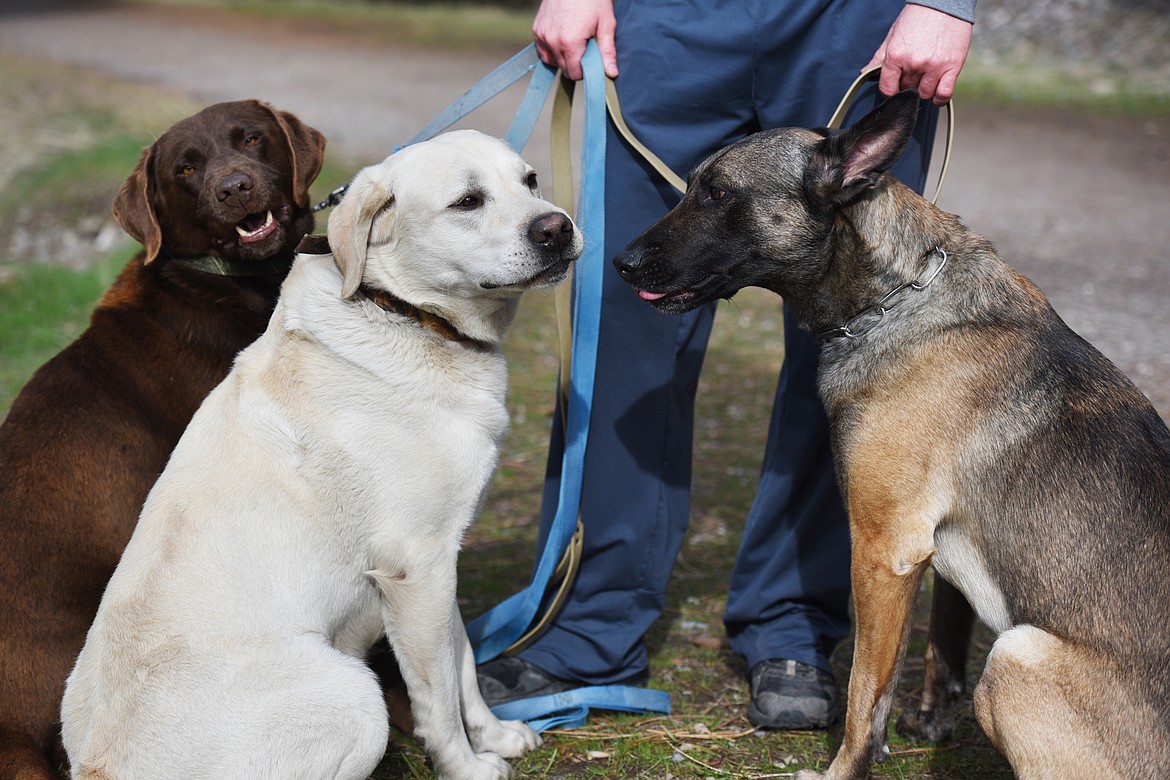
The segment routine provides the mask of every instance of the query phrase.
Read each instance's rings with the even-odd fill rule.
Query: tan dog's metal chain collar
[[[861,310],[840,326],[817,333],[818,338],[825,340],[841,337],[854,338],[863,335],[874,327],[887,312],[895,308],[899,301],[892,300],[908,289],[919,291],[923,290],[931,284],[941,271],[948,261],[949,254],[937,246],[930,254],[942,257],[937,266],[926,270],[920,278],[906,283],[890,291],[876,303]],[[859,320],[874,314],[878,315],[868,325],[858,324]]]

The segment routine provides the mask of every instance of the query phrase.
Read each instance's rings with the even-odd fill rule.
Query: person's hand
[[[880,64],[882,68],[878,89],[887,97],[903,89],[916,89],[922,99],[931,99],[935,105],[943,105],[952,98],[957,79],[968,54],[972,35],[972,24],[934,9],[919,5],[907,4],[892,25],[883,43],[865,68]]]
[[[542,61],[549,65],[559,67],[570,79],[579,80],[583,77],[580,61],[590,38],[596,37],[606,75],[612,78],[618,75],[617,61],[614,37],[616,26],[612,0],[542,0],[533,24],[533,33],[539,55]]]

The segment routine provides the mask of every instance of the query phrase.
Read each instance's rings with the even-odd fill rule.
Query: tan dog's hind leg
[[[1020,780],[1104,780],[1108,778],[1166,778],[1166,745],[1149,708],[1129,694],[1114,663],[1099,652],[1070,643],[1031,625],[1020,625],[998,636],[973,697],[977,719],[992,743],[1003,754]]]

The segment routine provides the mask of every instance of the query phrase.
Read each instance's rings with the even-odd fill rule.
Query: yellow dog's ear
[[[112,204],[113,216],[120,226],[132,237],[145,247],[144,264],[150,264],[159,254],[162,244],[162,232],[155,211],[153,201],[154,160],[157,143],[142,150],[138,163],[122,185]]]
[[[362,281],[371,233],[375,219],[385,220],[387,211],[393,220],[395,208],[394,197],[389,185],[379,178],[368,175],[366,168],[355,177],[342,201],[331,214],[328,221],[328,236],[335,260],[343,274],[342,298],[349,299],[355,294]]]

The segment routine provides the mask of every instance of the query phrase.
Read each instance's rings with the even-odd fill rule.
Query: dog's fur
[[[806,328],[824,337],[818,384],[830,418],[837,471],[850,515],[856,639],[843,743],[825,777],[861,779],[886,752],[886,727],[920,575],[932,563],[998,635],[974,696],[978,721],[1021,778],[1170,777],[1170,514],[1170,433],[1151,405],[1124,375],[1065,325],[1036,286],[1004,264],[988,242],[887,175],[915,124],[917,97],[911,92],[893,97],[843,134],[794,128],[760,133],[715,154],[693,172],[684,201],[614,259],[618,270],[638,292],[663,311],[678,313],[755,284],[778,292]],[[869,307],[909,281],[918,283],[886,300],[884,315]]]
[[[483,702],[455,598],[457,550],[496,465],[498,443],[506,425],[506,363],[498,346],[524,289],[557,283],[584,244],[568,216],[539,197],[532,169],[503,142],[472,131],[458,131],[406,149],[359,173],[329,222],[330,255],[299,255],[265,335],[240,355],[231,373],[197,412],[150,496],[68,683],[63,706],[63,737],[78,780],[189,776],[225,778],[366,778],[386,751],[387,715],[377,681],[362,661],[384,631],[400,664],[411,698],[415,726],[441,778],[494,780],[512,774],[502,756],[519,756],[540,742],[523,723],[498,721]]]
[[[81,647],[105,586],[132,531],[145,498],[186,425],[207,393],[226,375],[237,352],[263,332],[300,237],[313,226],[307,191],[323,160],[325,138],[292,115],[253,101],[217,104],[172,126],[147,148],[113,203],[116,219],[146,249],[124,268],[99,302],[86,332],[33,375],[13,404],[0,430],[0,689],[0,778],[55,778],[60,762],[58,715],[64,683]],[[187,267],[185,257],[211,254],[244,276],[223,276]],[[236,224],[252,234],[242,242]],[[262,226],[269,210],[276,224]]]

